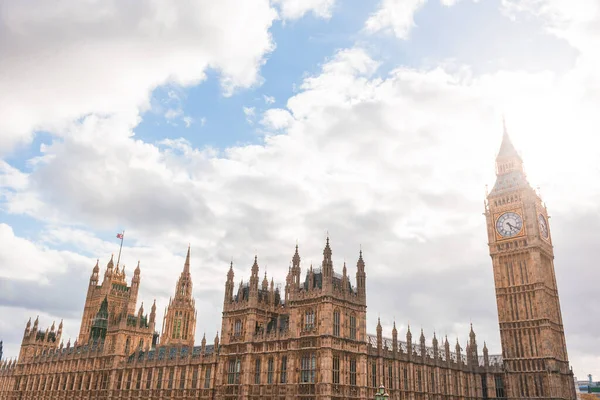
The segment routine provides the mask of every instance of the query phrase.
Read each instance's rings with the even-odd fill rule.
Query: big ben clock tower
[[[489,248],[493,266],[502,349],[505,371],[505,383],[508,399],[534,398],[553,399],[576,399],[572,372],[569,366],[558,292],[553,262],[554,258],[552,240],[546,207],[527,181],[523,168],[523,162],[510,140],[505,128],[501,146],[496,161],[496,183],[487,198],[485,211],[489,242]]]

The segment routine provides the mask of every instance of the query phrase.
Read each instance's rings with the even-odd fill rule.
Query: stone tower
[[[170,301],[163,323],[163,327],[161,339],[161,344],[168,345],[184,345],[192,347],[194,343],[196,320],[195,302],[192,293],[192,282],[190,270],[190,248],[188,247],[184,268],[177,282],[175,296]]]
[[[501,146],[496,159],[496,183],[487,198],[485,212],[489,240],[488,244],[493,266],[500,331],[508,394],[508,398],[542,398],[575,399],[573,376],[569,366],[553,260],[553,247],[546,206],[527,181],[522,160],[512,144],[505,127]]]

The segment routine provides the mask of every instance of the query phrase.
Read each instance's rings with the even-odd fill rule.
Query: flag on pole
[[[119,239],[123,239],[123,234],[122,233],[118,233],[116,237]]]

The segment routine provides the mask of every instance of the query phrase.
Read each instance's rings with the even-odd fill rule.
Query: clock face
[[[545,217],[541,214],[539,214],[538,219],[539,227],[541,236],[547,240],[549,236],[549,232],[547,222]]]
[[[521,231],[523,223],[522,217],[518,214],[513,212],[506,212],[500,216],[496,222],[496,229],[499,234],[503,237],[511,237],[517,235]]]

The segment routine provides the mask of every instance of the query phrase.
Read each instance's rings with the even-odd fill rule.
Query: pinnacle
[[[184,267],[184,273],[189,273],[190,267],[190,257],[191,247],[192,246],[188,245],[187,253],[185,262]]]

